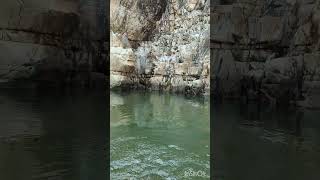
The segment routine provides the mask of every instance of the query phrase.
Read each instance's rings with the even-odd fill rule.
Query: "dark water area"
[[[111,157],[110,168],[111,179],[116,180],[130,179],[134,180],[147,179],[164,179],[168,180],[183,179],[209,179],[210,173],[210,124],[209,115],[210,103],[209,99],[199,98],[187,98],[184,96],[164,93],[150,92],[111,92],[110,99],[110,118],[111,136],[110,153]]]
[[[111,133],[110,160],[107,153],[108,143],[107,133],[108,113],[106,91],[92,90],[57,89],[52,87],[38,87],[31,84],[21,86],[4,84],[0,84],[0,180],[40,180],[44,179],[57,180],[94,180],[107,179],[108,166],[110,162],[111,179],[124,179],[128,177],[135,179],[207,179],[210,174],[216,180],[320,180],[320,111],[311,110],[283,109],[276,109],[263,105],[259,106],[256,104],[244,105],[234,102],[213,106],[209,112],[210,104],[208,99],[196,98],[187,98],[183,96],[157,93],[139,93],[135,92],[111,93],[110,102]],[[205,177],[193,176],[185,177],[185,170],[204,171]],[[211,117],[212,129],[210,130],[209,114]],[[214,167],[210,173],[210,160]],[[210,141],[209,132],[213,132],[213,137]],[[212,143],[212,155],[210,155],[210,142]]]
[[[221,105],[212,106],[211,117],[213,136],[211,140],[213,147],[212,155],[213,171],[213,178],[216,180],[320,180],[320,111],[300,110],[293,108],[274,109],[265,105],[260,106],[256,104],[244,105],[232,102]]]
[[[107,155],[108,142],[107,131],[108,115],[106,91],[79,90],[65,89],[64,90],[50,87],[40,88],[33,84],[23,85],[16,85],[0,84],[0,180],[36,180],[40,179],[61,180],[98,180],[107,179],[107,165],[109,161]]]

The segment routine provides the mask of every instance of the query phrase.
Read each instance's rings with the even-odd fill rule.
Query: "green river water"
[[[110,97],[111,125],[111,160],[110,164],[111,172],[111,179],[172,179],[209,179],[210,173],[210,139],[209,100],[204,98],[187,98],[183,96],[169,94],[149,93],[138,93],[134,92],[128,93],[119,93],[113,92]]]

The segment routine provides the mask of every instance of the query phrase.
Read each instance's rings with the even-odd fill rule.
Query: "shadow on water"
[[[213,156],[211,160],[214,166],[213,173],[216,180],[254,180],[258,179],[263,180],[302,180],[306,179],[311,180],[316,180],[320,178],[319,168],[320,166],[320,123],[319,119],[320,111],[315,111],[303,110],[289,107],[285,108],[272,108],[264,105],[254,104],[245,105],[237,102],[229,102],[221,105],[217,105],[212,108],[213,138],[211,141],[213,144]]]
[[[1,84],[0,89],[0,179],[8,180],[35,179],[66,179],[70,180],[89,179],[106,179],[107,173],[107,144],[108,140],[106,135],[107,121],[107,113],[106,92],[79,90],[39,87],[33,84],[23,85],[5,85]]]

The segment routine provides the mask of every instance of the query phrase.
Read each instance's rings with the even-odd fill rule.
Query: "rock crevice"
[[[41,0],[13,1],[5,0],[0,8],[0,77],[1,81],[32,80],[38,82],[64,84],[89,85],[91,80],[99,80],[102,86],[106,81],[106,53],[107,51],[104,45],[106,41],[105,31],[106,27],[101,21],[102,17],[105,21],[106,7],[102,0],[89,0],[80,2],[75,0]],[[104,65],[104,69],[100,68]]]
[[[304,104],[309,103],[311,99],[318,99],[317,91],[319,79],[317,74],[319,67],[317,64],[319,51],[319,36],[318,27],[320,22],[318,17],[320,12],[319,5],[320,1],[316,0],[305,1],[299,0],[258,0],[254,1],[240,0],[235,1],[215,1],[211,13],[211,41],[213,70],[211,71],[212,85],[212,91],[215,98],[239,98],[244,97],[248,100],[258,100],[265,101],[277,104]]]
[[[110,36],[111,41],[110,54],[110,60],[111,64],[110,71],[111,80],[110,82],[111,88],[137,88],[151,90],[160,90],[193,94],[202,94],[209,93],[210,79],[210,28],[210,8],[209,0],[173,0],[161,1],[162,5],[159,6],[159,1],[136,1],[138,5],[124,6],[128,0],[111,3],[111,19],[118,19],[118,21],[112,21]],[[140,11],[141,7],[144,7],[145,11]]]

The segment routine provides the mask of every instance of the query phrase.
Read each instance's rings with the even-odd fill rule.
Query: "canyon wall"
[[[111,0],[110,27],[111,25],[110,38],[110,84],[111,88],[135,88],[149,90],[160,90],[193,94],[208,94],[210,83],[210,43],[209,39],[210,31],[210,7],[209,0],[158,0],[154,1],[148,0],[139,0],[135,1],[129,0]]]
[[[104,22],[106,18],[106,9],[104,0],[87,0],[83,1],[77,0],[5,0],[0,7],[0,81],[34,80],[40,82],[49,82],[61,84],[75,84],[83,86],[89,84],[92,80],[96,80],[103,84],[106,82],[106,55],[104,46],[106,41],[106,26]]]
[[[267,101],[273,103],[283,102],[288,103],[293,101],[305,106],[316,107],[319,98],[320,76],[319,28],[320,20],[319,0],[210,0],[145,0],[110,0],[110,22],[105,17],[106,1],[100,0],[19,0],[13,1],[5,0],[0,8],[0,81],[11,81],[23,79],[32,79],[38,81],[54,81],[66,83],[87,84],[93,79],[97,79],[103,84],[107,79],[105,75],[110,73],[110,88],[133,88],[179,92],[195,94],[208,94],[210,88],[214,99],[247,97],[246,99]],[[107,58],[108,51],[110,51],[110,68],[108,67]],[[109,37],[106,29],[110,25]],[[110,37],[110,47],[107,42]]]
[[[211,74],[212,82],[212,89],[215,99],[245,97],[248,99],[268,101],[274,104],[297,102],[301,105],[311,107],[320,106],[315,103],[319,102],[320,72],[320,55],[319,50],[320,38],[320,4],[320,0],[256,0],[252,1],[246,0],[222,0],[218,1],[213,1],[211,12],[211,42],[212,70]]]

